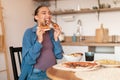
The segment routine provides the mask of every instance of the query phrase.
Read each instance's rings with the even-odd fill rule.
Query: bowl
[[[69,54],[63,54],[64,57],[66,61],[75,62],[80,61],[82,59],[83,53],[73,53]]]

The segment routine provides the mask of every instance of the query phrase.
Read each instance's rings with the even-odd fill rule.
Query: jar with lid
[[[117,43],[118,41],[118,35],[112,35],[112,42],[113,42]]]
[[[72,37],[72,42],[76,42],[77,40],[76,34],[74,33]]]

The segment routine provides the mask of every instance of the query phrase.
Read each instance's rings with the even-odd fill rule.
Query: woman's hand
[[[44,29],[39,28],[41,27],[37,27],[37,29],[36,33],[38,42],[42,43],[43,39],[43,34],[44,34],[46,30]]]
[[[57,41],[59,36],[61,33],[61,27],[56,27],[58,28],[53,28],[54,30],[54,37],[55,41]]]

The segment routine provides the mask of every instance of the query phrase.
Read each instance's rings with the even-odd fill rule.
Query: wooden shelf
[[[51,13],[54,15],[60,15],[69,14],[73,14],[86,13],[92,13],[97,11],[95,10],[81,10],[79,11],[55,11]]]
[[[104,8],[99,10],[100,12],[104,12],[115,11],[120,11],[120,7],[115,7],[117,8]]]
[[[105,12],[116,11],[120,11],[120,7],[115,7],[117,8],[110,8],[96,9],[83,9],[79,11],[70,10],[64,11],[55,11],[51,13],[54,15],[60,15],[69,14],[73,14],[86,13],[90,13],[101,12]]]
[[[77,42],[72,42],[72,37],[70,36],[66,36],[65,38],[65,42],[61,42],[62,45],[65,46],[120,46],[120,42],[115,42],[117,43],[113,42],[100,42],[102,43],[95,42],[94,37],[95,36],[84,36],[85,40],[80,41],[80,43],[77,39]]]

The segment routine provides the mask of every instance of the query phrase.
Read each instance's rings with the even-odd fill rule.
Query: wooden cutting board
[[[95,41],[98,42],[108,42],[109,40],[109,30],[107,28],[103,28],[103,25],[101,25],[101,28],[97,29],[96,28],[96,32]]]

